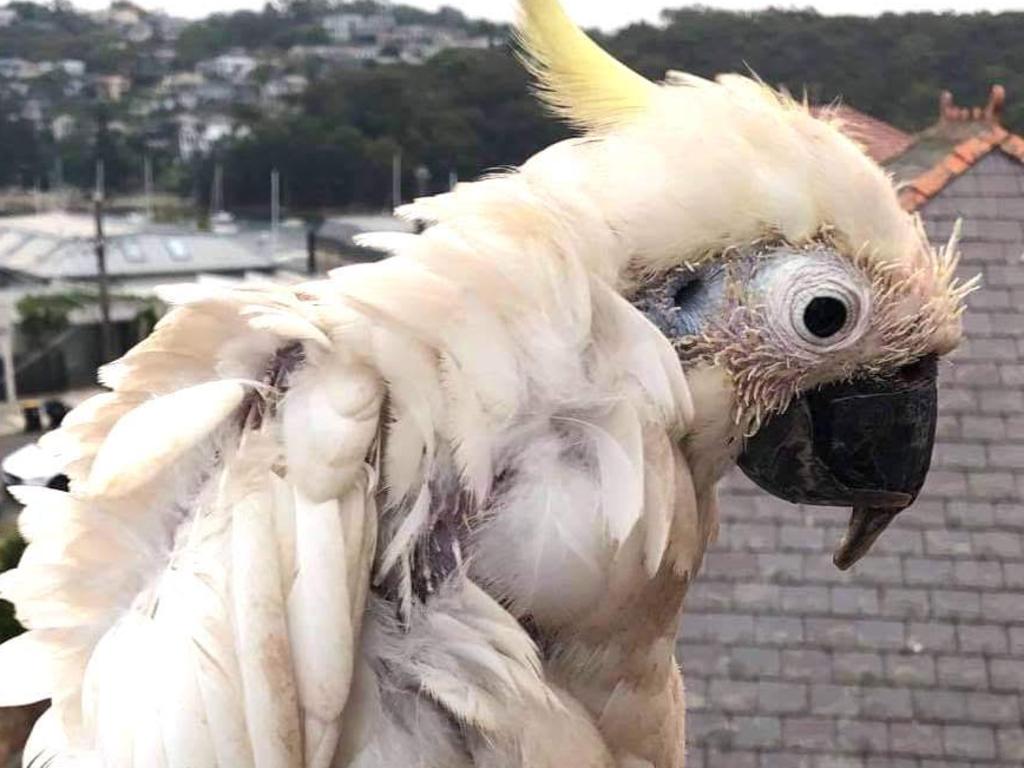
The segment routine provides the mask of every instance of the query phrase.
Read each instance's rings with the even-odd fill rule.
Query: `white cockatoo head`
[[[929,244],[919,220],[902,209],[890,177],[834,124],[813,116],[806,105],[751,78],[729,74],[712,81],[672,71],[661,84],[651,82],[608,55],[570,20],[557,0],[520,0],[519,42],[543,101],[582,134],[537,154],[517,172],[534,197],[549,202],[559,234],[585,254],[592,274],[613,286],[647,316],[676,347],[694,396],[697,423],[686,438],[696,482],[714,482],[734,460],[766,490],[791,501],[853,507],[850,530],[835,559],[844,568],[862,556],[885,527],[919,493],[929,466],[936,423],[936,360],[959,345],[964,297],[974,284],[956,282],[957,238],[938,251]],[[417,209],[428,217],[471,197],[469,191],[447,203],[436,198]],[[507,197],[488,200],[482,187],[481,205],[512,207]]]

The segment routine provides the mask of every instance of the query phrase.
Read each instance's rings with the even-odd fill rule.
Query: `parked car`
[[[11,486],[24,485],[47,487],[66,491],[68,487],[68,478],[62,473],[63,465],[59,458],[39,445],[38,441],[27,444],[10,453],[0,461],[0,469],[5,489]],[[69,411],[68,407],[59,400],[50,400],[42,405],[51,430],[58,428]],[[30,403],[23,409],[25,420],[25,433],[35,433],[42,431],[42,421],[40,407],[35,403]]]
[[[62,472],[63,465],[59,458],[44,449],[36,442],[32,442],[7,455],[0,464],[5,488],[20,485],[28,485],[68,490],[68,478]]]

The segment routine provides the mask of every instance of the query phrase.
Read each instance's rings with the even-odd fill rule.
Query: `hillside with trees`
[[[414,170],[424,166],[430,173],[429,190],[444,189],[452,173],[466,179],[492,169],[515,164],[568,132],[544,114],[529,95],[528,81],[506,41],[490,48],[445,50],[422,63],[380,63],[326,68],[307,65],[297,71],[309,84],[280,110],[239,102],[227,107],[234,130],[206,151],[186,161],[176,155],[176,139],[150,117],[140,124],[134,101],[108,106],[112,129],[102,134],[112,188],[128,191],[141,187],[142,154],[150,154],[157,169],[158,186],[204,203],[216,163],[225,167],[225,198],[232,207],[265,206],[270,168],[281,170],[286,205],[295,211],[388,205],[392,156],[402,151],[407,191],[415,188]],[[638,24],[599,39],[614,53],[648,76],[659,78],[670,68],[707,76],[726,71],[752,71],[766,81],[821,104],[839,99],[912,132],[934,122],[940,90],[952,89],[960,103],[982,103],[992,83],[1002,83],[1008,90],[1007,126],[1024,131],[1024,13],[932,14],[883,15],[875,18],[823,16],[815,12],[772,10],[745,14],[690,7],[666,12],[662,26]],[[260,77],[299,50],[314,50],[324,42],[323,14],[380,11],[373,2],[339,3],[328,0],[292,0],[268,4],[263,11],[218,15],[183,27],[172,42],[156,39],[138,47],[110,40],[103,26],[75,13],[62,1],[44,7],[18,2],[23,27],[36,32],[17,41],[16,56],[33,57],[32,40],[45,41],[47,58],[82,57],[99,71],[121,73],[133,78],[148,46],[164,45],[172,75],[218,55],[242,49],[266,62],[253,76]],[[0,153],[0,185],[46,183],[59,156],[66,181],[88,187],[95,142],[95,107],[83,111],[85,128],[61,142],[25,121],[0,94],[0,146],[18,148],[17,154]],[[450,8],[433,14],[399,5],[390,10],[399,25],[442,25],[507,41],[507,30],[467,18]],[[0,29],[0,51],[15,43],[15,32]]]
[[[983,103],[992,83],[1002,83],[1010,92],[1005,117],[1008,126],[1024,130],[1024,13],[884,15],[878,18],[828,17],[806,11],[770,11],[746,14],[700,9],[668,11],[665,26],[635,25],[600,40],[617,56],[653,79],[674,68],[706,76],[728,71],[754,72],[764,80],[821,104],[839,99],[908,131],[920,130],[936,120],[939,92],[950,88],[962,103]],[[236,199],[265,196],[264,185],[252,185],[275,165],[289,178],[305,180],[301,189],[289,184],[293,205],[324,205],[336,200],[386,202],[391,148],[401,146],[409,159],[426,165],[439,186],[453,169],[464,179],[486,169],[517,163],[566,132],[540,111],[527,95],[528,83],[510,50],[449,52],[419,68],[386,68],[340,73],[317,83],[306,95],[299,113],[281,120],[259,120],[249,138],[226,149],[229,167],[251,169],[233,185]]]

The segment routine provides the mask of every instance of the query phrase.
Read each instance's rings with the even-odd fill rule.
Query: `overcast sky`
[[[869,15],[889,11],[898,12],[919,10],[968,12],[982,10],[1024,10],[1024,0],[902,0],[809,0],[762,2],[755,0],[702,0],[702,4],[712,7],[747,10],[771,5],[804,7],[811,6],[826,14],[851,13]],[[642,19],[656,22],[661,8],[686,6],[695,0],[591,0],[562,0],[573,17],[581,24],[611,29]],[[265,0],[136,0],[144,7],[165,10],[174,14],[194,18],[214,12],[261,8]],[[433,9],[443,5],[457,6],[468,15],[503,20],[511,19],[514,0],[403,0],[409,4]],[[72,0],[76,6],[93,10],[107,7],[110,0]]]

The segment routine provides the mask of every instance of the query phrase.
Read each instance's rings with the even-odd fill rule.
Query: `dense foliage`
[[[25,548],[25,542],[15,533],[5,538],[0,534],[0,573],[15,567],[18,563]],[[0,643],[15,636],[23,631],[15,619],[13,606],[9,603],[0,599]]]
[[[530,101],[527,80],[509,49],[484,52],[448,52],[421,68],[393,67],[341,73],[322,81],[308,93],[298,116],[257,122],[253,136],[227,150],[230,194],[234,200],[252,202],[265,197],[265,179],[271,165],[281,168],[294,206],[386,204],[390,146],[402,146],[407,160],[406,190],[414,187],[410,169],[421,162],[431,169],[434,189],[442,188],[451,169],[464,178],[491,168],[515,164],[564,133]],[[672,68],[707,76],[726,71],[752,71],[768,82],[822,104],[839,99],[912,132],[927,126],[937,118],[939,93],[948,87],[963,104],[983,104],[993,83],[1003,83],[1010,93],[1006,122],[1024,129],[1024,13],[884,15],[878,18],[826,17],[811,11],[769,11],[742,14],[698,8],[666,12],[664,26],[635,25],[601,40],[615,54],[650,77],[659,78]]]
[[[241,205],[265,203],[268,176],[273,167],[279,168],[286,185],[286,202],[294,208],[353,205],[384,206],[390,199],[392,157],[402,151],[406,192],[415,190],[414,170],[423,164],[432,172],[431,189],[444,188],[452,172],[465,179],[490,169],[521,162],[538,149],[568,134],[556,122],[548,120],[529,93],[529,83],[522,69],[508,52],[480,51],[448,51],[422,66],[396,66],[347,70],[312,85],[297,114],[258,121],[251,136],[226,148],[224,156],[228,200]]]
[[[983,104],[992,84],[1001,82],[1010,93],[1007,122],[1024,130],[1024,13],[932,14],[884,14],[879,17],[822,16],[812,11],[768,11],[744,14],[693,8],[666,12],[667,27],[661,29],[643,25],[628,28],[609,41],[612,49],[650,76],[659,76],[669,69],[681,69],[703,75],[749,68],[770,83],[785,86],[798,95],[806,91],[812,102],[827,102],[840,97],[859,109],[908,130],[921,129],[935,120],[939,92],[949,88],[961,103]]]
[[[384,206],[390,201],[391,157],[402,149],[407,197],[418,187],[414,170],[423,165],[431,172],[430,190],[444,189],[452,172],[465,179],[494,168],[515,164],[568,132],[541,111],[529,96],[527,80],[510,49],[501,47],[487,51],[447,50],[423,66],[393,65],[313,73],[311,88],[289,113],[274,113],[238,106],[235,117],[248,130],[218,147],[213,157],[186,165],[175,159],[176,138],[153,129],[103,134],[108,183],[113,190],[134,191],[141,185],[142,154],[153,140],[168,149],[153,152],[159,188],[205,201],[216,162],[225,167],[225,197],[230,207],[266,205],[269,172],[274,166],[282,172],[285,204],[295,212],[307,209]],[[666,12],[663,26],[633,25],[601,41],[632,66],[657,79],[672,67],[703,75],[751,69],[768,82],[822,103],[840,99],[909,131],[922,128],[935,120],[939,92],[948,87],[962,104],[983,104],[992,83],[1003,83],[1009,92],[1006,119],[1009,128],[1024,129],[1024,13],[932,14],[885,15],[875,18],[822,16],[812,11],[771,10],[747,14],[692,8]],[[179,69],[239,45],[272,56],[296,44],[324,41],[318,20],[327,8],[361,9],[370,2],[339,3],[334,0],[280,0],[259,11],[212,16],[187,28],[175,44]],[[0,29],[0,51],[29,58],[77,56],[88,60],[91,71],[130,71],[136,66],[130,46],[114,57],[102,28],[71,13],[60,0],[48,7],[33,6],[38,34],[11,39]],[[0,152],[0,185],[47,182],[59,154],[64,178],[83,187],[91,183],[95,131],[56,144],[13,115],[0,121],[0,147],[18,147],[18,152]],[[494,26],[469,20],[450,8],[434,14],[397,5],[395,12],[402,22],[459,24],[470,30],[494,32]],[[110,120],[133,125],[124,106],[114,108]]]
[[[18,13],[19,24],[0,28],[0,56],[25,59],[35,61],[73,59],[85,61],[92,71],[107,72],[111,63],[118,57],[116,35],[82,14],[77,13],[68,2],[56,2],[46,5],[27,2],[11,2],[6,7]]]
[[[176,43],[176,50],[179,62],[187,66],[234,48],[266,49],[271,48],[285,50],[293,45],[306,44],[325,44],[330,42],[317,19],[296,18],[269,5],[261,12],[244,11],[231,14],[218,14],[186,28]]]

